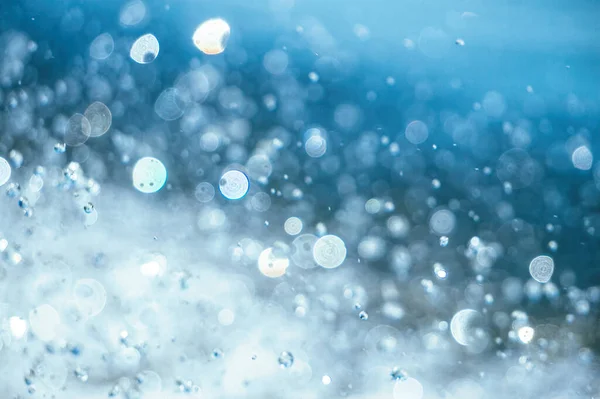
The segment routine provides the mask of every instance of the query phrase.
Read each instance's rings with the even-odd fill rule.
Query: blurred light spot
[[[145,18],[146,14],[146,7],[143,1],[139,0],[134,0],[125,4],[121,9],[119,19],[121,24],[128,26],[133,26],[138,24]]]
[[[497,118],[501,117],[504,113],[506,109],[506,104],[504,99],[502,95],[495,91],[490,91],[485,94],[482,104],[483,108],[488,116],[492,117]]]
[[[140,272],[145,276],[149,277],[153,277],[158,275],[160,271],[160,265],[157,260],[153,260],[148,262],[144,263],[140,266]]]
[[[86,142],[89,138],[91,133],[91,127],[90,123],[84,115],[76,113],[69,119],[65,128],[64,139],[66,144],[70,146],[77,146],[81,145]]]
[[[27,330],[27,322],[23,319],[19,317],[15,316],[9,318],[9,326],[12,336],[16,339],[21,339],[25,334]]]
[[[130,50],[130,57],[136,62],[140,64],[147,64],[153,62],[159,54],[160,47],[159,43],[157,39],[154,35],[150,34],[145,34],[137,39],[133,44]]]
[[[172,121],[181,117],[184,113],[185,104],[179,94],[177,88],[167,88],[159,95],[154,105],[154,109],[157,115],[162,119],[166,121]]]
[[[244,173],[237,170],[231,170],[224,173],[219,182],[219,188],[223,196],[229,199],[236,200],[241,198],[245,196],[248,191],[249,187],[249,183],[248,179]]]
[[[145,193],[153,193],[159,191],[165,183],[167,178],[167,171],[162,162],[155,158],[151,157],[143,157],[134,166],[132,175],[133,181],[133,186],[139,191]]]
[[[282,351],[278,358],[278,362],[281,368],[289,368],[293,365],[294,361],[294,356],[289,352],[284,351],[283,353]]]
[[[423,397],[424,391],[423,387],[419,381],[411,377],[405,379],[397,380],[394,386],[393,391],[393,399],[422,399]]]
[[[194,44],[199,50],[208,55],[214,55],[222,53],[225,49],[230,35],[230,26],[226,21],[220,18],[214,18],[206,21],[199,25],[195,31],[192,38]]]
[[[593,155],[587,146],[580,146],[573,151],[571,159],[574,167],[580,170],[589,170],[592,168],[593,160]]]
[[[112,123],[112,116],[111,112],[106,105],[101,102],[94,102],[88,107],[84,113],[85,118],[89,121],[91,130],[90,131],[90,137],[97,137],[101,136],[106,133],[109,129]]]
[[[431,229],[435,234],[440,235],[447,235],[452,232],[455,226],[456,222],[456,216],[449,210],[444,209],[436,211],[431,217],[429,225]]]
[[[195,198],[200,202],[204,203],[209,202],[214,198],[215,192],[213,185],[208,182],[201,182],[196,186],[195,191]]]
[[[314,158],[318,158],[324,155],[327,149],[327,141],[322,137],[318,135],[313,135],[307,139],[305,145],[305,149],[308,155]]]
[[[463,309],[456,313],[452,318],[450,324],[450,330],[453,337],[459,345],[467,346],[471,344],[474,327],[473,324],[481,316],[477,311],[470,309]]]
[[[10,165],[8,161],[4,158],[0,157],[0,186],[1,186],[7,183],[11,176],[12,172],[11,166]]]
[[[233,311],[229,309],[222,309],[218,314],[218,320],[221,325],[226,326],[232,325],[235,319],[235,315]]]
[[[411,143],[416,145],[425,142],[427,139],[429,134],[427,125],[424,122],[417,120],[410,122],[407,126],[405,130],[405,136],[407,140]]]
[[[267,71],[273,75],[280,75],[284,73],[288,66],[289,59],[287,53],[282,50],[277,49],[269,51],[264,57],[263,60],[263,65]]]
[[[313,256],[313,252],[314,246],[318,239],[315,235],[309,234],[302,234],[294,239],[292,243],[294,250],[291,256],[291,258],[295,265],[303,269],[310,269],[314,268],[318,266],[315,261]]]
[[[94,39],[90,45],[90,56],[95,59],[99,60],[103,60],[109,57],[112,53],[114,49],[114,41],[112,37],[109,33],[103,33],[98,36]]]
[[[77,307],[85,317],[92,317],[97,315],[104,309],[107,298],[107,294],[103,285],[95,279],[84,278],[77,281],[75,284],[73,291],[73,296]]]
[[[541,283],[545,283],[549,281],[553,275],[554,269],[554,262],[552,258],[548,256],[542,255],[534,258],[530,263],[529,267],[529,271],[532,277],[537,281]]]
[[[343,240],[334,235],[326,235],[317,240],[315,244],[314,243],[313,254],[314,259],[317,264],[325,268],[335,268],[341,265],[345,260],[347,251]]]
[[[526,344],[530,343],[534,337],[535,331],[533,328],[528,326],[525,326],[520,328],[519,327],[518,334],[519,339],[522,343]]]
[[[258,259],[258,268],[262,274],[268,277],[275,278],[283,276],[286,272],[289,265],[289,260],[286,256],[281,256],[271,247],[270,247],[262,251]]]
[[[32,332],[42,341],[50,341],[55,338],[56,330],[60,323],[60,317],[57,311],[51,306],[47,304],[43,304],[29,312],[29,319]]]
[[[291,217],[286,220],[284,224],[284,228],[285,232],[289,235],[294,236],[298,234],[302,231],[303,225],[302,220],[296,217]]]

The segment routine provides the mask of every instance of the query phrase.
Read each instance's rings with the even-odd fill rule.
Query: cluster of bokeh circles
[[[14,5],[3,18],[16,17],[0,35],[0,383],[1,398],[264,398],[451,399],[600,397],[598,326],[600,283],[596,251],[600,234],[600,162],[594,162],[600,102],[557,90],[539,94],[529,85],[519,95],[505,94],[488,81],[480,93],[458,78],[440,79],[410,70],[372,67],[352,44],[341,43],[316,17],[292,18],[293,1],[271,1],[267,7],[279,30],[273,37],[251,36],[245,19],[214,14],[178,25],[175,3],[131,0],[99,12],[96,5],[62,5],[55,22],[58,38],[73,37],[74,45],[48,38],[23,20],[45,20],[34,4]],[[424,64],[467,50],[469,43],[437,27],[426,27],[414,38],[400,40],[403,54]],[[356,23],[350,28],[354,42],[370,44],[370,27]],[[462,24],[478,16],[466,11],[457,15]]]

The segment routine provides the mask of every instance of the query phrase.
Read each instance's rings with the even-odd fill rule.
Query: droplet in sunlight
[[[208,55],[216,55],[221,53],[225,50],[230,34],[230,26],[226,21],[220,18],[214,18],[206,21],[199,25],[195,31],[192,38],[194,44],[199,50]]]
[[[286,272],[289,265],[289,259],[284,256],[279,254],[278,251],[271,247],[270,247],[262,251],[258,259],[258,268],[262,274],[268,277],[275,278],[283,276]]]
[[[248,191],[249,187],[249,181],[247,177],[243,172],[236,170],[230,170],[223,174],[219,182],[219,188],[223,196],[229,199],[236,200],[241,198],[245,196]]]
[[[9,325],[10,331],[12,335],[15,339],[20,339],[24,336],[27,331],[27,322],[23,319],[19,317],[15,316],[9,318]]]
[[[290,217],[285,221],[284,225],[284,229],[287,234],[293,236],[297,235],[302,231],[303,225],[302,220],[296,217]]]
[[[313,249],[313,256],[316,263],[325,268],[335,268],[341,265],[346,258],[347,250],[344,241],[335,235],[325,235],[317,240]]]
[[[454,229],[456,222],[456,217],[450,210],[442,209],[437,211],[431,216],[429,224],[431,230],[436,234],[441,236],[445,236],[451,233]]]
[[[463,309],[458,312],[452,317],[450,325],[450,330],[453,337],[459,345],[467,346],[471,344],[474,338],[476,326],[481,316],[478,312],[472,309]]]
[[[577,148],[573,151],[571,159],[574,166],[577,169],[586,171],[591,169],[593,164],[593,155],[587,146],[584,145]]]
[[[552,258],[548,256],[542,255],[534,258],[530,263],[529,267],[529,271],[532,277],[537,281],[541,283],[545,283],[551,280],[554,270],[554,262]]]
[[[535,330],[531,327],[529,326],[525,326],[518,329],[518,331],[517,336],[518,334],[519,339],[522,343],[527,344],[531,342],[535,334]]]
[[[147,64],[153,62],[159,54],[160,48],[159,42],[155,36],[151,34],[145,34],[137,39],[133,44],[130,50],[130,57],[136,62],[140,64]]]
[[[167,171],[162,162],[155,158],[151,157],[144,157],[135,164],[132,175],[133,181],[133,186],[139,191],[145,193],[153,193],[159,191],[165,184],[167,177]]]
[[[310,157],[314,158],[318,158],[324,155],[327,149],[327,142],[324,138],[319,135],[313,135],[307,139],[305,144],[305,148],[306,152]]]

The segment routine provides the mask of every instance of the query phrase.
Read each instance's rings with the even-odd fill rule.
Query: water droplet
[[[405,130],[405,136],[407,140],[411,143],[416,145],[422,143],[426,141],[429,133],[427,125],[424,122],[417,120],[410,122],[407,126]]]
[[[296,217],[290,217],[285,221],[284,225],[284,229],[287,234],[292,236],[297,235],[302,231],[303,225],[302,220]]]
[[[18,206],[22,209],[28,209],[29,207],[29,202],[27,198],[25,197],[20,197],[18,201]]]
[[[554,271],[554,263],[552,258],[547,256],[542,255],[534,258],[530,263],[529,267],[529,271],[532,277],[537,281],[541,283],[546,283],[550,280]]]
[[[155,103],[154,108],[157,115],[162,119],[166,121],[172,121],[181,117],[184,113],[185,104],[177,89],[175,88],[167,88],[160,94]]]
[[[16,169],[20,168],[23,164],[24,158],[21,152],[13,149],[9,153],[9,158],[14,168]]]
[[[109,129],[112,123],[112,116],[111,112],[107,106],[101,102],[94,102],[89,106],[84,113],[84,115],[89,122],[91,127],[90,136],[93,137],[97,137],[101,136],[106,133]]]
[[[248,191],[249,187],[249,181],[245,174],[237,170],[230,170],[223,174],[219,182],[219,188],[223,196],[229,199],[236,200],[241,198],[245,196]]]
[[[365,321],[368,320],[369,315],[368,314],[367,312],[363,310],[359,313],[359,317],[360,319]]]
[[[7,183],[11,176],[12,172],[11,166],[7,160],[1,157],[0,158],[0,186],[2,186]]]
[[[395,367],[391,370],[390,375],[392,379],[397,381],[400,380],[405,380],[408,378],[408,374],[403,370],[397,367]]]
[[[308,138],[305,144],[305,149],[308,155],[314,158],[318,158],[324,155],[327,149],[327,141],[322,137],[318,135],[313,135]]]
[[[93,279],[86,278],[76,281],[73,291],[73,296],[77,307],[85,317],[92,317],[97,315],[104,309],[107,298],[107,294],[105,288],[101,283]]]
[[[64,153],[66,150],[66,143],[56,143],[54,146],[54,151],[57,153]]]
[[[29,312],[29,318],[31,330],[35,334],[37,338],[43,341],[50,341],[55,338],[58,326],[60,325],[60,317],[57,311],[51,306],[47,304],[42,304]]]
[[[74,371],[74,376],[79,380],[82,382],[87,382],[89,377],[87,371],[86,371],[80,367],[77,367]]]
[[[7,186],[6,193],[7,197],[11,198],[15,198],[21,192],[21,188],[19,184],[17,183],[11,183]]]
[[[159,42],[155,36],[151,34],[145,34],[137,39],[133,44],[130,50],[130,57],[136,62],[140,64],[147,64],[153,62],[159,54],[160,48]]]
[[[442,209],[437,211],[431,216],[429,225],[432,231],[437,234],[442,236],[447,235],[452,232],[455,226],[456,222],[456,217],[450,210]]]
[[[288,368],[292,366],[294,362],[294,356],[289,352],[284,351],[283,353],[282,351],[278,359],[279,364],[281,368]]]
[[[282,254],[278,252],[280,251],[270,247],[262,251],[258,259],[258,267],[260,272],[264,275],[268,277],[275,278],[283,276],[286,272],[289,265],[289,259]]]
[[[435,276],[440,280],[445,280],[447,277],[447,271],[443,266],[442,264],[436,262],[433,267]]]
[[[112,37],[109,33],[102,33],[93,40],[90,46],[89,52],[91,57],[98,60],[102,60],[106,59],[111,55],[114,50],[114,41]]]
[[[195,198],[200,202],[204,203],[209,202],[214,198],[215,192],[213,185],[208,182],[202,182],[197,185],[195,189]]]
[[[525,326],[518,329],[518,331],[517,336],[518,334],[519,339],[522,343],[527,344],[533,339],[535,332],[534,328],[527,326]]]
[[[343,240],[334,235],[325,235],[317,240],[313,248],[313,256],[316,263],[325,268],[335,268],[340,266],[346,258],[347,250]]]
[[[70,146],[79,146],[85,143],[89,139],[91,132],[91,126],[89,121],[84,115],[80,114],[74,114],[68,121],[65,128],[64,139],[66,144]],[[56,151],[56,145],[55,148]]]
[[[132,26],[136,25],[142,21],[146,15],[146,7],[142,0],[134,0],[125,4],[121,9],[119,19],[122,24],[128,26]]]
[[[93,212],[94,208],[94,205],[90,202],[88,202],[88,203],[84,205],[83,209],[85,213],[89,214]]]
[[[215,348],[212,352],[211,356],[213,357],[211,358],[217,359],[222,358],[224,355],[223,351],[221,349],[217,348]]]
[[[439,240],[440,244],[441,247],[445,247],[447,246],[449,242],[449,238],[446,236],[441,236]]]
[[[143,193],[153,193],[159,191],[165,184],[167,177],[167,170],[160,160],[152,157],[143,157],[134,166],[132,175],[133,185],[137,190]]]
[[[591,169],[593,164],[593,155],[589,148],[585,145],[577,148],[573,151],[572,156],[572,162],[575,168],[577,169],[586,171]]]
[[[225,49],[230,35],[230,26],[226,21],[220,18],[214,18],[206,21],[199,25],[195,31],[192,38],[194,44],[199,50],[208,55],[214,55],[222,53]]]

